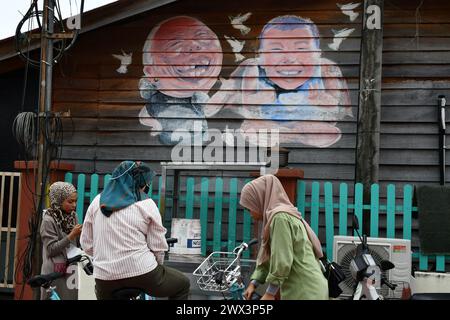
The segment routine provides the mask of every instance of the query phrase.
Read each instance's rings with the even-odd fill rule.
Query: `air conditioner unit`
[[[411,275],[411,245],[410,240],[402,239],[380,238],[374,238],[368,237],[367,239],[370,253],[377,264],[382,260],[389,260],[395,265],[394,269],[388,271],[382,272],[382,276],[386,277],[391,282],[398,285],[394,292],[385,286],[378,288],[381,295],[386,298],[401,298],[403,288],[402,283],[406,282],[409,283]],[[340,285],[343,292],[340,296],[347,297],[352,296],[355,283],[351,275],[349,268],[350,263],[356,253],[356,246],[361,243],[359,237],[347,236],[335,236],[333,244],[333,260],[343,267],[342,268],[345,274],[346,278]]]

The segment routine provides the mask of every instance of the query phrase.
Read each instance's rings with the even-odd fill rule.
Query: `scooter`
[[[394,291],[397,285],[390,282],[386,278],[382,276],[382,272],[395,268],[395,265],[391,262],[387,260],[383,260],[378,265],[370,253],[366,235],[361,236],[359,232],[359,222],[356,216],[353,216],[353,222],[352,226],[359,238],[361,243],[357,245],[356,254],[350,264],[351,275],[356,282],[353,295],[353,300],[383,300],[384,298],[379,294],[377,289],[384,285],[385,285]]]

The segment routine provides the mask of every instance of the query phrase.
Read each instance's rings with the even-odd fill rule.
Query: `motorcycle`
[[[367,240],[367,234],[360,235],[359,230],[359,222],[357,217],[353,215],[353,222],[352,226],[360,239],[361,243],[357,245],[356,253],[350,264],[350,270],[352,277],[356,282],[352,298],[354,300],[384,300],[383,296],[379,294],[378,289],[385,285],[394,291],[397,285],[390,282],[383,276],[382,272],[395,268],[394,264],[388,260],[384,260],[378,263],[374,259],[370,252]]]

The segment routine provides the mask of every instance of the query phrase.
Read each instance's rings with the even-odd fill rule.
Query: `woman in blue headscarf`
[[[148,188],[155,173],[150,168],[141,162],[128,161],[124,161],[113,170],[111,179],[105,189],[101,194],[100,201],[101,212],[108,217],[114,212],[126,207],[138,201],[148,199],[145,188]]]
[[[164,255],[168,248],[165,236],[166,230],[162,224],[160,212],[152,199],[147,196],[148,188],[154,175],[153,171],[143,162],[124,161],[112,172],[112,176],[103,192],[94,199],[87,211],[81,238],[81,244],[86,253],[93,256],[94,274],[96,285],[96,294],[98,299],[113,299],[117,290],[125,288],[136,288],[156,297],[169,297],[169,299],[187,299],[190,285],[188,278],[178,271],[163,265]]]

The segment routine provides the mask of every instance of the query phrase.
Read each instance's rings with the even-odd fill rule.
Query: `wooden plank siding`
[[[383,46],[383,79],[381,120],[380,183],[386,182],[403,183],[409,182],[414,184],[439,182],[438,126],[437,99],[439,95],[449,96],[450,90],[449,64],[450,54],[450,3],[442,1],[400,1],[385,1],[384,37]],[[447,171],[446,182],[450,178]],[[450,162],[446,161],[446,167]]]
[[[264,25],[274,17],[291,14],[309,18],[317,25],[320,35],[322,57],[333,61],[340,69],[348,87],[352,111],[355,116],[357,109],[361,12],[355,21],[350,21],[333,2],[327,1],[253,1],[233,2],[221,1],[195,1],[178,1],[123,21],[112,24],[80,36],[76,45],[64,58],[55,69],[54,82],[54,109],[58,111],[70,110],[72,118],[64,120],[65,133],[63,151],[63,158],[76,164],[75,172],[96,173],[102,174],[109,172],[122,160],[127,158],[144,160],[159,172],[158,162],[170,160],[171,147],[164,145],[157,136],[151,136],[148,127],[139,124],[139,113],[145,103],[138,88],[143,73],[142,49],[149,31],[161,21],[179,15],[192,16],[205,23],[217,36],[220,41],[223,53],[222,68],[219,77],[228,79],[239,63],[224,35],[247,41],[241,53],[246,59],[256,57],[259,41],[258,37]],[[306,179],[352,180],[354,173],[354,152],[356,128],[354,118],[346,118],[337,124],[343,135],[339,141],[329,148],[319,148],[293,142],[284,145],[290,149],[290,166],[306,168],[305,173]],[[227,126],[237,128],[242,120],[233,112],[221,112],[219,117],[208,119],[208,127],[223,129]],[[252,30],[247,34],[243,35],[231,26],[229,16],[235,16],[251,12],[251,16],[244,24]],[[336,51],[329,48],[334,36],[332,29],[336,30],[346,28],[355,29]],[[120,54],[122,50],[127,53],[133,52],[133,62],[129,65],[127,74],[116,73],[120,63],[112,54]],[[219,82],[212,87],[209,96],[220,88]],[[290,133],[305,134],[297,129]],[[328,86],[327,90],[343,90]]]
[[[343,14],[333,1],[241,1],[237,4],[230,1],[216,1],[212,3],[197,0],[194,7],[193,1],[179,1],[84,34],[73,48],[55,68],[54,85],[54,110],[59,111],[71,110],[72,118],[64,121],[65,132],[63,159],[76,163],[76,172],[107,173],[124,158],[143,159],[159,170],[158,162],[170,160],[170,147],[162,144],[158,137],[150,135],[149,128],[140,124],[138,115],[146,101],[139,94],[138,84],[142,75],[142,48],[148,34],[153,27],[165,19],[179,15],[192,16],[204,22],[217,36],[221,43],[223,54],[222,68],[219,77],[228,79],[237,66],[232,49],[225,39],[225,34],[246,42],[241,54],[248,58],[255,57],[259,43],[258,36],[265,23],[276,16],[291,14],[309,18],[317,25],[320,35],[322,56],[335,62],[340,69],[347,84],[354,117],[339,121],[337,125],[342,133],[341,140],[327,148],[318,148],[295,142],[284,144],[290,149],[289,166],[304,168],[306,180],[319,180],[351,182],[354,178],[354,156],[356,140],[356,117],[358,98],[359,57],[362,13],[360,7],[354,10],[360,14],[353,22]],[[439,180],[438,163],[436,113],[436,97],[450,92],[450,21],[449,4],[445,1],[426,1],[419,7],[420,1],[397,0],[385,2],[384,17],[382,107],[381,114],[380,187],[388,183],[433,183]],[[207,119],[209,127],[222,129],[227,126],[236,127],[241,120],[232,112],[222,112],[218,118]],[[229,17],[251,12],[252,16],[244,24],[252,29],[245,36],[231,27]],[[333,30],[355,28],[336,52],[327,45],[333,41]],[[125,75],[117,73],[120,62],[111,55],[122,52],[133,53],[133,61]],[[210,90],[210,96],[220,88],[218,83]],[[293,130],[300,135],[305,133]]]

